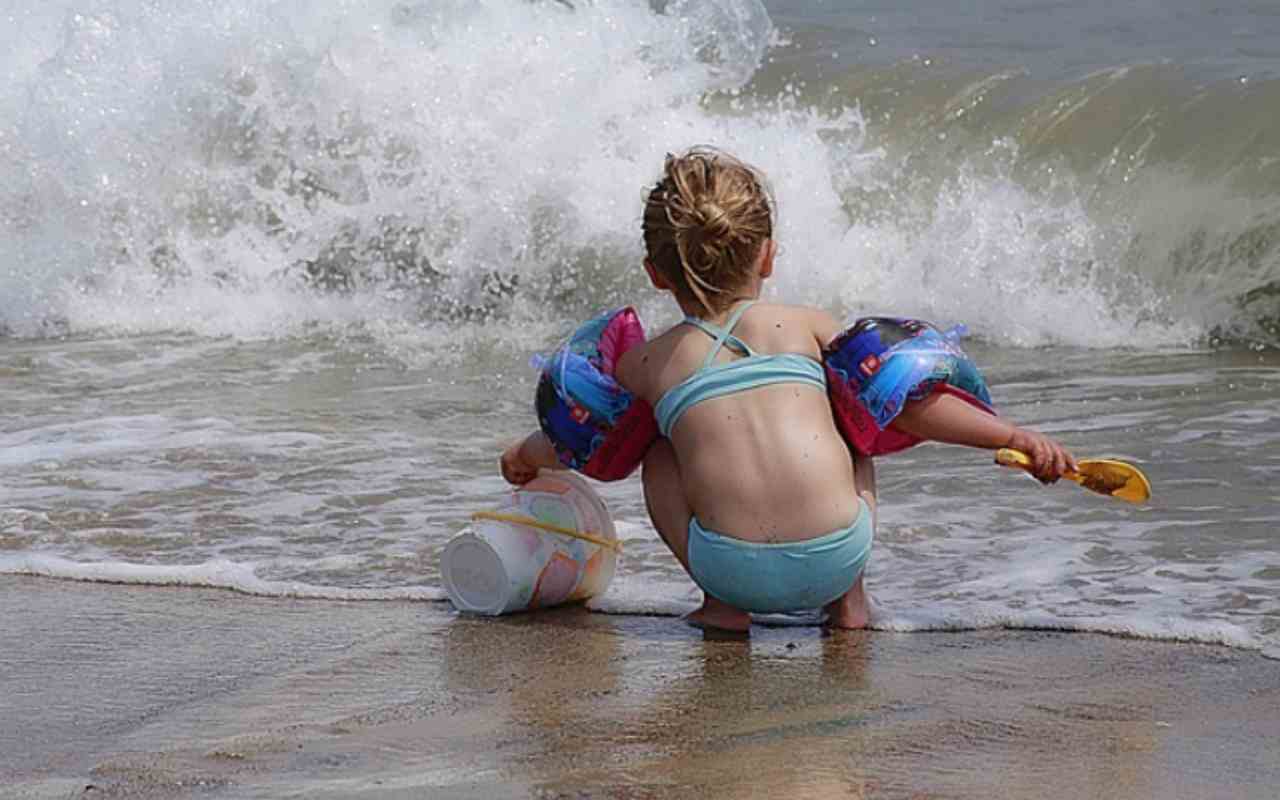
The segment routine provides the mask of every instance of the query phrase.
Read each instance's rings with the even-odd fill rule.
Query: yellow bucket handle
[[[489,520],[505,522],[532,527],[538,529],[586,541],[618,552],[622,549],[621,542],[609,540],[589,533],[585,533],[548,523],[528,516],[488,511],[480,511],[472,514],[472,520]]]

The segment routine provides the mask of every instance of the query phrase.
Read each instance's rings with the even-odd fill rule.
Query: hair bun
[[[752,167],[715,148],[696,147],[680,155],[668,155],[664,165],[664,175],[647,197],[643,227],[647,254],[651,262],[669,279],[678,297],[691,300],[712,313],[731,303],[735,291],[750,282],[761,245],[772,236],[772,200],[763,177]]]
[[[732,234],[733,225],[729,215],[720,205],[711,200],[705,200],[698,204],[696,211],[701,218],[701,224],[705,238],[714,242],[721,242]]]

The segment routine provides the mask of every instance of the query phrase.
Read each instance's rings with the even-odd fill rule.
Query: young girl
[[[759,302],[762,286],[775,267],[771,198],[761,175],[753,168],[715,149],[696,149],[667,158],[663,177],[648,195],[644,213],[645,269],[655,289],[670,293],[686,316],[682,323],[622,355],[615,377],[623,387],[653,406],[661,435],[643,458],[643,486],[649,513],[660,536],[706,596],[702,606],[686,618],[695,625],[742,631],[749,629],[750,613],[825,608],[830,626],[864,628],[870,616],[862,576],[873,536],[876,500],[872,459],[852,454],[836,429],[820,353],[842,328],[832,316],[818,309]],[[991,449],[1011,447],[1030,454],[1037,476],[1049,483],[1076,466],[1072,456],[1052,440],[980,411],[952,394],[937,393],[907,404],[891,426],[919,438]],[[549,439],[537,431],[502,454],[502,475],[513,484],[527,483],[542,468],[562,468]]]

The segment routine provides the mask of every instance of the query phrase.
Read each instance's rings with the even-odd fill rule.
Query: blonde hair
[[[698,146],[679,156],[667,155],[662,178],[648,195],[643,218],[643,234],[649,260],[674,287],[678,296],[698,302],[708,313],[720,312],[732,304],[734,291],[746,285],[753,276],[753,267],[764,243],[772,236],[773,200],[764,176],[753,167],[719,150]]]

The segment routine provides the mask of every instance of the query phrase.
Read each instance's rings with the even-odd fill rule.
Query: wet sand
[[[571,608],[493,620],[457,616],[445,604],[294,601],[248,597],[226,591],[101,585],[3,576],[0,592],[0,797],[9,798],[667,798],[817,797],[1004,798],[1274,798],[1280,777],[1280,664],[1254,653],[1218,647],[1049,632],[823,633],[815,628],[758,628],[750,641],[709,638],[671,618],[605,616]]]

